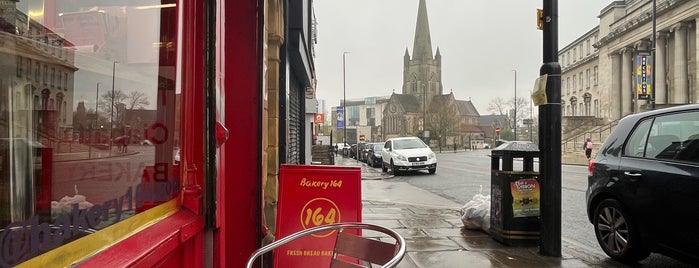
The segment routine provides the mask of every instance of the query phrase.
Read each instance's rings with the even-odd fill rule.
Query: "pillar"
[[[263,176],[264,207],[265,223],[272,235],[276,230],[276,213],[278,192],[279,162],[279,106],[279,94],[280,48],[284,41],[284,33],[283,2],[280,0],[268,0],[266,23],[268,45],[266,54],[267,68],[266,84],[268,89],[267,104],[268,114],[267,112],[266,131],[267,145],[265,149],[266,165]]]
[[[631,48],[623,48],[621,51],[621,77],[620,75],[621,83],[621,117],[633,113],[632,100],[633,102],[633,94],[635,91],[632,87],[631,78],[632,80],[632,69],[633,61],[631,56],[633,49]]]
[[[688,100],[688,80],[687,76],[688,72],[687,51],[687,26],[682,23],[678,23],[673,28],[675,41],[674,60],[674,87],[672,91],[673,93],[671,102],[675,104],[685,104]]]
[[[621,53],[612,53],[611,58],[611,68],[612,74],[611,85],[611,89],[609,92],[609,101],[608,105],[610,113],[609,115],[611,120],[615,120],[621,118],[621,67]]]
[[[665,65],[666,63],[666,43],[667,33],[662,32],[658,32],[656,38],[656,42],[655,47],[656,51],[654,60],[655,64],[655,77],[653,77],[653,84],[655,92],[655,104],[668,104],[667,95],[667,85],[666,80],[667,78]]]

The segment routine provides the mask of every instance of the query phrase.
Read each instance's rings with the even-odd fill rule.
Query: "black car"
[[[621,119],[589,164],[588,188],[586,193],[588,217],[594,228],[598,242],[607,255],[622,262],[634,262],[646,258],[651,251],[695,263],[699,262],[699,106],[695,104],[657,110],[630,115]]]
[[[373,143],[368,153],[368,158],[367,163],[372,167],[380,167],[382,163],[381,149],[382,151],[384,144],[385,143]]]

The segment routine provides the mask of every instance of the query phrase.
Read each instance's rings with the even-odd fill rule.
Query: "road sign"
[[[501,130],[498,126],[495,130],[496,134],[499,134]]]
[[[361,134],[359,137],[360,142],[361,141],[365,141],[365,135]]]
[[[320,113],[316,114],[315,113],[314,122],[314,123],[319,124],[323,124],[324,122],[324,114]]]

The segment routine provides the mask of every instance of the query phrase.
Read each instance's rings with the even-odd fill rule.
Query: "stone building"
[[[587,117],[603,122],[612,122],[626,115],[652,109],[652,100],[654,96],[656,108],[699,102],[699,62],[697,57],[699,34],[697,34],[699,10],[699,1],[685,0],[657,0],[656,5],[656,19],[655,46],[653,44],[653,1],[630,0],[612,2],[599,12],[599,25],[559,51],[559,61],[562,67],[562,108],[564,120],[576,117]],[[645,72],[646,84],[642,81]],[[654,46],[655,56],[651,57]]]
[[[483,136],[483,131],[478,128],[478,112],[470,101],[456,100],[453,93],[443,94],[441,54],[438,47],[433,55],[426,4],[424,0],[420,0],[418,10],[412,57],[406,48],[404,56],[402,93],[398,94],[394,92],[390,97],[383,111],[382,136],[386,139],[394,137],[419,135],[423,135],[424,131],[432,129],[432,139],[436,137],[441,138],[442,145],[455,143],[465,144],[464,136],[472,136],[471,142],[478,141],[482,144]],[[449,131],[444,132],[443,127],[437,127],[435,117],[439,114],[445,114],[446,118],[451,117],[455,124]]]

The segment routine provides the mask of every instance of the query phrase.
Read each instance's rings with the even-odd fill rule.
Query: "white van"
[[[434,174],[436,172],[437,160],[435,153],[420,139],[416,137],[401,137],[399,138],[393,138],[386,141],[382,150],[382,171],[386,172],[389,168],[393,174],[396,175],[402,171],[421,170],[428,170],[429,174]]]

